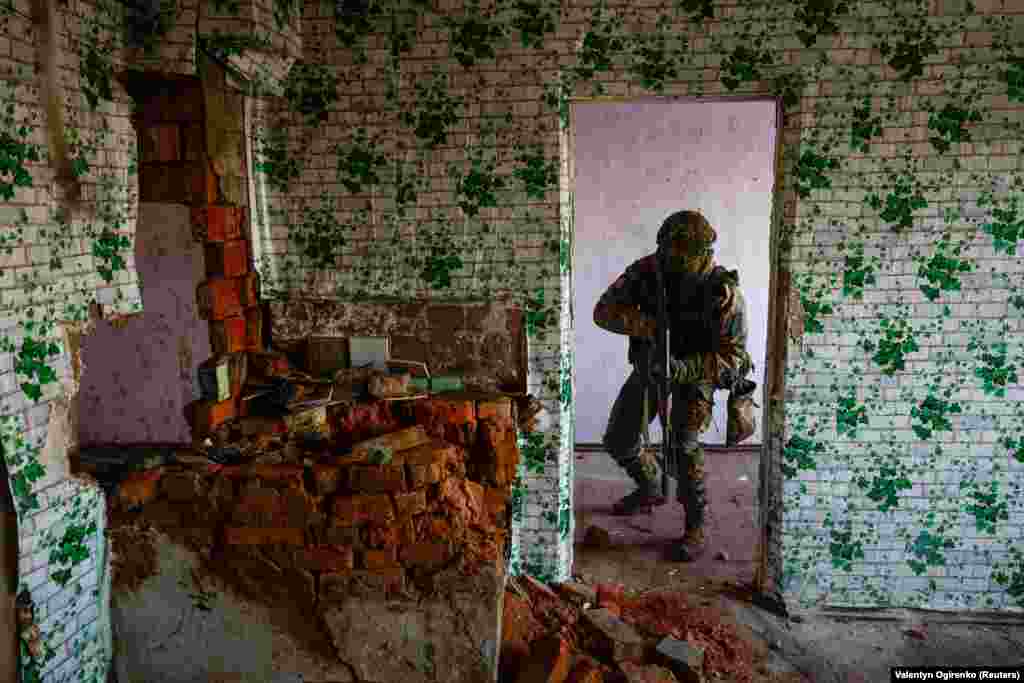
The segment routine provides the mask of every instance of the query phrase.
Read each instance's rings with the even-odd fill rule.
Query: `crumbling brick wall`
[[[137,471],[122,481],[111,506],[114,564],[114,597],[138,589],[146,568],[136,555],[151,552],[135,542],[146,535],[130,530],[152,526],[200,554],[205,570],[218,576],[246,599],[324,614],[354,597],[405,600],[409,611],[422,596],[431,594],[431,577],[445,569],[466,576],[500,576],[504,571],[508,505],[517,458],[514,404],[510,398],[449,396],[421,400],[395,411],[354,413],[355,406],[344,406],[335,417],[340,443],[355,443],[354,448],[337,448],[333,454],[308,455],[300,462],[223,466],[185,457],[188,463]],[[387,442],[391,460],[376,464],[369,459],[368,443]]]

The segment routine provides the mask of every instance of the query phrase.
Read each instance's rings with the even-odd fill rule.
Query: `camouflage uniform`
[[[738,273],[713,264],[710,246],[717,236],[701,215],[690,211],[671,215],[659,233],[659,241],[674,242],[685,256],[676,261],[677,270],[663,273],[668,293],[667,310],[670,323],[673,388],[671,420],[673,439],[682,446],[678,472],[667,472],[677,480],[677,497],[686,510],[686,539],[702,545],[705,508],[704,473],[704,454],[696,437],[711,425],[714,389],[730,389],[753,369],[746,347],[748,334],[745,301],[738,287]],[[648,359],[664,364],[664,352],[656,359],[655,340],[658,301],[657,278],[658,253],[636,260],[604,293],[594,309],[595,324],[611,332],[629,335],[629,362],[635,367],[615,400],[603,442],[610,455],[635,479],[640,489],[634,495],[656,497],[657,463],[642,456],[638,443],[643,421],[643,393],[647,386],[649,420],[657,416],[657,397],[662,389],[657,380],[649,386]]]

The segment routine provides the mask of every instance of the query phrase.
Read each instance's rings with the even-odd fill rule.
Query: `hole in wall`
[[[681,575],[754,582],[760,544],[759,487],[766,359],[769,354],[770,239],[775,168],[776,105],[774,101],[691,101],[649,99],[626,102],[575,102],[568,149],[570,169],[568,177],[573,217],[573,281],[576,456],[574,460],[575,572],[619,582],[650,585],[651,580]],[[740,289],[746,301],[748,334],[746,347],[756,368],[747,377],[756,382],[757,426],[753,435],[739,446],[726,447],[728,391],[716,391],[710,426],[699,436],[705,452],[705,489],[709,507],[704,527],[708,542],[706,554],[694,564],[667,563],[665,553],[684,533],[686,512],[677,499],[675,481],[669,481],[667,504],[648,513],[619,518],[611,514],[612,503],[637,488],[627,473],[605,449],[604,442],[615,402],[634,369],[628,360],[628,338],[597,327],[592,314],[599,297],[632,263],[655,252],[657,229],[669,214],[685,209],[700,211],[717,231],[714,263],[738,272]],[[655,411],[652,415],[645,458],[660,452],[662,430]],[[613,422],[616,433],[637,434],[643,416],[634,426]],[[639,398],[627,392],[624,403],[643,405]],[[585,539],[590,526],[607,531]],[[590,543],[610,543],[603,550]]]

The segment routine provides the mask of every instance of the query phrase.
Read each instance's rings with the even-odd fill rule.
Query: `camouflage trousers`
[[[675,470],[666,473],[677,481],[677,498],[686,511],[686,526],[688,530],[702,528],[706,509],[704,454],[697,437],[710,426],[713,408],[713,395],[711,387],[673,384],[672,405],[670,418],[673,440],[679,445],[680,462],[675,463]],[[652,456],[643,453],[639,442],[643,426],[644,390],[648,387],[647,398],[649,424],[658,417],[657,398],[661,389],[654,385],[648,386],[646,374],[634,368],[614,403],[603,440],[603,445],[617,463],[642,487],[653,487],[659,480],[659,468]]]

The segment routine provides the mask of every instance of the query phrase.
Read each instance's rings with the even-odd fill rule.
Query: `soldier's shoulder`
[[[713,269],[711,274],[711,278],[718,283],[736,288],[739,286],[739,277],[738,270],[729,270],[717,264]]]
[[[656,274],[658,266],[658,262],[657,253],[653,253],[636,260],[629,268],[629,270],[639,273],[646,274]]]

